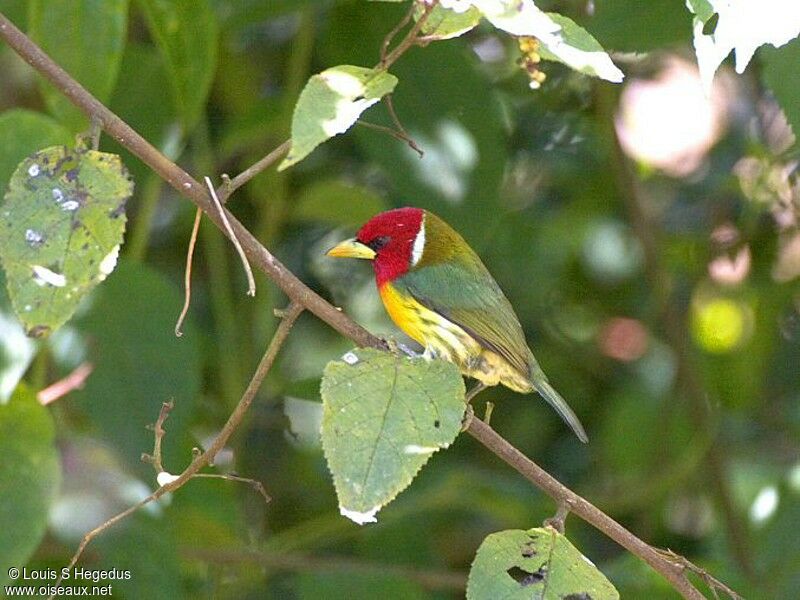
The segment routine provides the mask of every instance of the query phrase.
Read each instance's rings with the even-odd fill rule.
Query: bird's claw
[[[396,356],[416,358],[420,357],[422,354],[417,353],[401,342],[398,342],[393,336],[389,335],[387,336],[379,336],[382,341],[386,344],[388,351]]]

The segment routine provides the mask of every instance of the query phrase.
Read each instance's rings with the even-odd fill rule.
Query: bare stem
[[[200,225],[202,214],[202,209],[197,208],[187,251],[184,280],[185,296],[184,303],[176,323],[174,331],[176,337],[183,337],[182,326],[189,309],[191,301],[191,278],[193,262],[193,257]]]
[[[210,195],[224,225],[225,231],[239,255],[246,274],[248,285],[248,290],[247,294],[250,296],[255,296],[256,290],[254,278],[249,262],[239,240],[231,226],[225,211],[220,201],[209,177],[205,177],[205,181]]]
[[[238,428],[264,379],[271,368],[278,353],[296,320],[304,309],[300,304],[292,303],[282,315],[282,319],[272,339],[239,402],[220,431],[211,444],[204,452],[198,453],[180,475],[162,485],[149,496],[113,517],[86,534],[68,563],[68,570],[75,566],[86,548],[91,541],[111,527],[167,493],[175,491],[197,476],[201,469],[212,464],[219,451],[223,448],[234,431]],[[160,474],[165,473],[161,460],[161,439],[164,435],[162,425],[172,407],[164,402],[155,429],[154,455],[146,460],[153,463]],[[62,580],[61,578],[55,583],[54,588],[58,588]],[[234,476],[227,479],[245,480]],[[262,487],[263,496],[268,499]]]
[[[157,474],[164,472],[162,457],[162,444],[163,438],[166,433],[163,426],[171,411],[174,407],[174,401],[171,400],[167,402],[163,402],[158,418],[152,428],[154,433],[154,449],[152,455],[143,454],[141,458],[144,461],[152,464]]]
[[[226,203],[228,198],[239,188],[247,183],[254,177],[268,168],[273,164],[281,157],[288,152],[291,147],[291,140],[286,140],[264,157],[243,171],[232,179],[228,179],[217,191],[220,200],[222,204]]]

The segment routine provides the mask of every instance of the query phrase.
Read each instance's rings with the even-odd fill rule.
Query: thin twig
[[[381,60],[375,68],[383,70],[387,70],[410,48],[418,43],[419,38],[418,35],[439,0],[431,0],[431,2],[424,4],[423,11],[419,18],[400,43],[389,53],[381,58]]]
[[[248,478],[233,474],[219,473],[198,473],[193,476],[194,479],[199,478],[220,479],[237,482],[245,483],[251,486],[264,500],[265,504],[271,503],[271,498],[267,493],[261,481],[250,478]]]
[[[552,527],[563,535],[565,530],[565,521],[570,511],[570,507],[567,501],[557,502],[557,510],[555,515],[545,520],[543,525]]]
[[[388,94],[384,99],[388,111],[397,129],[401,135],[401,139],[404,139],[409,145],[409,146],[419,154],[420,158],[423,158],[424,154],[402,124],[395,110],[393,102],[393,94]]]
[[[154,434],[154,447],[152,455],[142,454],[141,461],[152,464],[157,474],[164,472],[162,457],[162,443],[165,431],[163,426],[171,411],[174,407],[174,401],[171,400],[167,402],[163,402],[157,419],[155,423],[152,427]]]
[[[219,451],[223,448],[234,431],[238,428],[264,379],[271,368],[278,353],[296,320],[303,311],[303,306],[293,302],[286,311],[270,343],[239,402],[218,434],[207,449],[201,453],[195,453],[192,461],[181,474],[167,481],[146,498],[116,515],[86,534],[82,539],[76,551],[71,558],[67,566],[67,573],[75,566],[90,542],[111,527],[153,501],[157,500],[164,495],[180,488],[197,475],[200,470],[212,463]],[[62,580],[60,577],[54,585],[54,590],[59,587]],[[167,474],[164,470],[159,475]],[[51,594],[50,599],[56,596]]]
[[[247,183],[254,177],[268,168],[281,157],[289,151],[291,147],[291,140],[287,140],[274,149],[264,157],[243,171],[232,179],[227,179],[217,191],[218,196],[222,204],[225,204],[230,196],[239,188]]]
[[[404,133],[384,126],[367,122],[360,119],[356,121],[357,124],[389,135],[407,144],[410,148],[418,153],[421,159],[423,157],[424,153],[417,145],[414,140]]]
[[[682,556],[669,549],[658,550],[670,559],[682,565],[688,570],[694,573],[703,580],[717,599],[718,597],[717,590],[727,594],[733,600],[743,600],[743,597],[728,586],[713,576],[704,569],[692,563]]]
[[[184,280],[185,297],[183,306],[176,323],[174,331],[176,337],[183,337],[182,326],[189,309],[191,301],[191,280],[193,257],[199,230],[202,214],[202,210],[197,208],[187,251]]]
[[[233,243],[240,258],[247,277],[248,287],[247,295],[251,296],[255,296],[256,290],[254,277],[246,255],[238,239],[231,226],[224,209],[218,197],[211,181],[209,177],[204,177],[205,181],[211,197],[217,208],[229,238]]]
[[[77,389],[81,389],[94,368],[93,364],[89,362],[84,362],[68,375],[62,379],[41,390],[37,394],[37,399],[39,403],[45,406],[55,401],[69,393]]]
[[[380,56],[381,65],[386,65],[387,55],[389,47],[394,38],[411,20],[417,7],[416,5],[416,1],[413,1],[408,11],[398,24],[386,35],[381,45]]]

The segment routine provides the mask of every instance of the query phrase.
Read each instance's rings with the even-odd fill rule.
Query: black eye
[[[366,243],[365,245],[374,251],[377,252],[384,247],[390,242],[391,238],[388,236],[379,236]]]

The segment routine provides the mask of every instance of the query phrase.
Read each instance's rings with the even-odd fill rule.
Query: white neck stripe
[[[411,261],[411,267],[416,266],[423,256],[426,236],[425,235],[425,214],[423,213],[418,232],[413,242]]]

